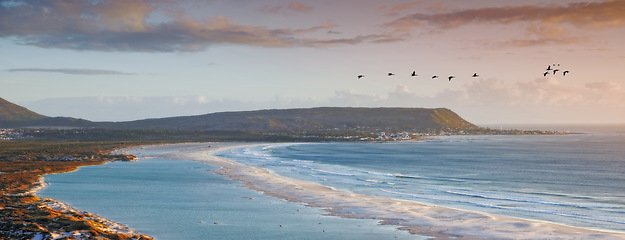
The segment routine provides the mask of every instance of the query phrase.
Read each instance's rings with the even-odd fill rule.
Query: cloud
[[[11,72],[48,72],[59,73],[79,75],[128,75],[134,73],[128,73],[116,71],[107,70],[93,69],[56,69],[34,68],[14,68],[16,69],[11,69],[5,70]]]
[[[582,123],[595,122],[612,123],[625,121],[625,91],[619,83],[607,81],[593,82],[577,85],[559,81],[553,78],[541,78],[533,80],[512,82],[495,79],[479,79],[461,84],[454,84],[456,88],[444,90],[431,96],[423,96],[412,91],[408,85],[398,85],[394,90],[381,94],[361,93],[354,89],[335,91],[334,96],[326,99],[306,98],[287,98],[279,96],[269,100],[247,101],[228,99],[213,99],[209,96],[127,97],[102,96],[98,97],[46,99],[24,104],[28,109],[50,116],[67,116],[99,121],[122,121],[152,118],[194,115],[226,111],[240,111],[283,108],[303,108],[329,106],[346,107],[420,107],[435,108],[444,107],[454,110],[470,121],[478,123]]]
[[[528,5],[524,6],[517,6],[495,7],[464,10],[443,13],[427,14],[419,13],[411,15],[395,20],[401,22],[413,22],[417,28],[425,24],[436,27],[443,28],[453,28],[469,24],[484,23],[507,24],[522,22],[555,23],[561,24],[566,23],[581,27],[589,28],[608,27],[623,27],[625,23],[625,17],[622,13],[625,8],[625,1],[621,0],[613,0],[601,2],[592,2],[572,3],[565,6],[550,5],[545,7]],[[387,25],[393,26],[394,21]]]
[[[502,25],[523,24],[531,37],[524,39],[511,40],[506,43],[515,46],[531,46],[545,44],[552,44],[573,43],[586,40],[582,37],[570,37],[570,29],[593,30],[598,30],[610,28],[625,28],[625,15],[621,13],[625,12],[625,0],[608,0],[608,1],[571,3],[567,5],[557,5],[537,6],[533,5],[515,6],[491,7],[432,13],[416,13],[405,16],[385,24],[396,32],[410,33],[415,29],[424,29],[432,31],[439,30],[447,30],[469,25],[488,24]]]
[[[601,82],[593,82],[585,84],[585,85],[587,88],[599,91],[617,91],[621,90],[621,88],[620,84],[613,82],[608,82],[605,81]]]
[[[278,28],[244,25],[233,23],[227,16],[218,16],[198,21],[176,5],[181,3],[174,1],[123,0],[88,1],[80,0],[41,1],[7,0],[0,0],[0,38],[8,38],[19,44],[32,45],[44,48],[53,48],[98,51],[177,52],[200,51],[212,45],[221,44],[229,44],[268,47],[322,47],[334,44],[349,44],[360,43],[364,40],[373,42],[383,40],[384,37],[373,38],[374,34],[366,38],[356,37],[352,39],[331,39],[305,38],[298,35],[333,28],[337,25],[326,21],[320,25],[300,29]],[[293,2],[284,8],[294,12],[307,12],[313,9],[300,3]],[[150,17],[156,14],[163,17],[157,21]]]
[[[405,2],[393,5],[384,5],[378,8],[378,9],[383,11],[387,11],[386,15],[391,16],[395,16],[399,15],[404,12],[409,11],[416,9],[426,10],[432,12],[436,11],[438,12],[442,11],[446,11],[452,8],[452,5],[448,4],[449,3],[434,2],[423,0],[419,0],[417,1],[413,1]]]
[[[297,29],[292,31],[293,33],[298,34],[302,34],[314,32],[321,30],[325,30],[332,31],[328,29],[331,29],[336,28],[338,25],[332,22],[328,21],[327,22],[323,22],[320,26],[314,26],[309,28],[303,29]]]
[[[313,7],[307,6],[299,2],[292,1],[294,2],[291,2],[286,5],[280,5],[268,6],[261,9],[262,11],[273,14],[278,14],[289,15],[293,13],[307,13],[313,11]]]
[[[353,89],[345,90],[335,91],[335,96],[329,100],[333,104],[337,106],[379,106],[383,104],[386,99],[386,96],[372,95],[364,94],[360,93]]]
[[[298,2],[291,2],[290,4],[289,2],[288,9],[289,9],[293,11],[300,12],[309,12],[313,10],[313,8],[309,6],[306,6]]]
[[[375,43],[382,43],[397,42],[406,40],[403,36],[398,36],[379,34],[371,34],[369,35],[359,35],[354,37],[344,38],[324,38],[326,39],[316,38],[306,39],[306,42],[301,44],[303,44],[314,47],[329,47],[339,45],[354,45],[368,42]]]

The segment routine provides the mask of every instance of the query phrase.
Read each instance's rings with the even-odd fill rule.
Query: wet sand
[[[625,234],[593,230],[573,227],[547,222],[527,220],[481,213],[465,211],[436,206],[425,205],[414,202],[380,197],[375,197],[335,190],[319,184],[294,179],[276,175],[264,169],[236,163],[213,155],[213,153],[231,148],[252,145],[268,145],[266,144],[240,143],[195,143],[193,144],[179,144],[152,146],[144,147],[151,149],[172,149],[185,147],[179,150],[160,156],[175,159],[181,159],[198,161],[220,167],[216,172],[230,179],[237,180],[243,183],[245,187],[263,192],[265,194],[290,201],[306,203],[310,206],[323,208],[333,215],[349,218],[374,219],[380,220],[382,224],[398,225],[400,229],[406,230],[414,234],[429,236],[439,239],[625,239]],[[140,152],[140,149],[132,149]]]

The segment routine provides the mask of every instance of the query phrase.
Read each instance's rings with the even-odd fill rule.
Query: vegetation
[[[324,108],[294,109],[280,109],[234,112],[224,112],[193,116],[185,116],[122,122],[93,122],[81,119],[62,117],[36,119],[16,121],[12,118],[4,119],[0,116],[0,128],[46,127],[51,128],[90,128],[118,130],[169,130],[208,131],[213,134],[219,131],[238,132],[250,135],[256,132],[287,132],[332,131],[339,130],[344,131],[381,130],[392,130],[397,131],[454,128],[476,128],[476,126],[468,122],[449,109],[441,108],[434,109],[418,108],[361,108],[328,107]]]
[[[31,111],[25,108],[9,102],[2,98],[0,98],[0,121],[24,121],[42,119],[47,117]]]
[[[439,128],[458,127],[470,128],[475,126],[461,118],[451,110],[442,108],[438,109],[414,108],[362,108],[327,107],[323,108],[293,109],[279,109],[237,112],[223,112],[202,115],[141,120],[128,122],[108,123],[96,123],[94,127],[113,129],[161,129],[239,131],[281,132],[322,131],[346,130],[405,129],[415,129],[419,130]]]
[[[24,129],[23,134],[27,135],[34,140],[57,141],[78,141],[82,142],[89,141],[117,141],[122,140],[132,142],[138,141],[167,143],[168,142],[198,142],[221,141],[287,141],[292,139],[285,137],[279,137],[264,133],[252,131],[217,131],[195,130],[178,130],[156,129],[131,129],[127,130],[115,129],[83,128],[77,128],[75,129]]]
[[[114,160],[130,160],[133,156],[111,154],[112,150],[137,145],[177,142],[242,141],[284,142],[289,141],[390,141],[420,138],[428,136],[480,134],[553,134],[554,132],[507,130],[497,130],[478,127],[466,121],[449,109],[387,108],[325,108],[270,110],[218,113],[195,116],[154,119],[115,123],[95,122],[80,119],[59,117],[51,118],[37,114],[0,98],[0,128],[13,128],[21,126],[40,126],[17,129],[0,129],[0,239],[31,239],[38,233],[48,236],[59,232],[78,231],[85,234],[90,238],[121,239],[146,239],[148,236],[134,236],[106,231],[86,213],[61,211],[48,207],[49,201],[40,199],[29,192],[35,186],[42,175],[71,171],[81,166],[99,164]]]
[[[99,164],[113,160],[126,160],[133,157],[124,155],[112,155],[108,153],[114,149],[143,143],[139,142],[130,143],[126,142],[50,142],[28,141],[0,141],[0,239],[30,239],[37,233],[49,236],[54,233],[62,232],[81,231],[93,238],[97,237],[107,239],[130,239],[134,237],[123,234],[106,231],[98,223],[74,214],[64,213],[46,206],[43,200],[26,192],[34,187],[40,175],[72,171],[81,166]],[[146,236],[133,236],[139,239],[150,239]]]

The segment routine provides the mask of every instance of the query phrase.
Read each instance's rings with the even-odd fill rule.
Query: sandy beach
[[[414,202],[387,198],[375,197],[335,190],[319,184],[298,180],[276,175],[264,169],[245,165],[233,162],[214,156],[215,152],[248,145],[260,145],[251,143],[195,143],[149,146],[141,147],[147,149],[181,149],[159,156],[174,159],[181,159],[197,161],[220,167],[216,172],[229,178],[242,182],[245,187],[263,192],[268,195],[294,202],[306,203],[310,206],[323,208],[331,214],[342,217],[380,220],[382,224],[396,225],[401,229],[406,230],[414,234],[429,236],[439,239],[625,239],[625,234],[599,231],[588,229],[572,227],[546,222],[527,220],[459,210],[436,206],[425,205]],[[126,152],[141,152],[141,148],[123,149]]]
[[[128,237],[131,239],[153,239],[150,237],[142,234],[131,229],[124,224],[118,223],[89,212],[76,209],[64,202],[48,198],[42,198],[42,206],[48,209],[65,215],[84,220],[88,224],[100,231],[106,233],[121,234]],[[47,236],[43,233],[38,233],[31,239],[46,239],[46,237],[50,237],[53,239],[69,238],[76,239],[84,239],[94,237],[91,232],[85,230],[79,231],[62,231],[53,232]],[[41,190],[46,187],[44,176],[40,176],[35,187],[24,193],[14,194],[12,195],[30,195],[34,196]]]

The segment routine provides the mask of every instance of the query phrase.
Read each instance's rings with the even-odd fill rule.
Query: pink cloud
[[[345,105],[350,102],[355,105],[386,106],[427,106],[433,103],[437,106],[473,106],[508,107],[512,108],[525,107],[547,108],[570,107],[612,107],[621,108],[625,107],[625,92],[617,82],[594,82],[583,85],[575,85],[561,82],[554,78],[542,78],[533,80],[510,83],[495,79],[481,79],[465,83],[458,89],[448,89],[429,97],[420,96],[412,92],[407,85],[398,85],[395,91],[380,95],[370,95],[359,93],[354,90],[336,92],[336,97],[333,101],[340,102]]]
[[[420,10],[424,10],[432,12],[436,12],[447,11],[453,8],[450,4],[439,2],[435,2],[423,0],[416,1],[412,1],[391,5],[384,5],[377,8],[382,11],[387,11],[386,15],[391,16],[396,16],[408,11],[413,11],[417,9]]]
[[[293,30],[293,33],[298,34],[302,34],[314,32],[321,30],[329,30],[337,27],[338,25],[332,22],[328,21],[327,22],[323,22],[322,24],[318,26],[314,26],[309,28],[303,29],[299,29]]]
[[[588,38],[581,36],[572,36],[569,31],[573,29],[592,30],[600,30],[610,28],[625,28],[625,20],[625,0],[609,0],[601,2],[587,2],[573,3],[566,5],[555,5],[541,6],[529,5],[517,6],[489,7],[442,12],[428,13],[414,13],[390,22],[384,25],[397,32],[408,33],[418,29],[431,31],[438,30],[446,30],[465,26],[482,24],[501,25],[521,24],[530,37],[509,40],[501,45],[520,46],[531,46],[547,44],[562,44],[583,42]]]
[[[288,9],[289,9],[293,11],[300,12],[309,12],[313,10],[313,8],[309,6],[306,6],[298,2],[291,2],[290,4],[289,2]]]
[[[288,15],[294,13],[305,13],[313,11],[313,7],[307,6],[299,2],[291,2],[287,5],[283,5],[269,6],[262,9],[262,11],[267,12],[273,14],[283,14]]]
[[[566,23],[575,25],[579,27],[621,27],[625,26],[625,15],[622,14],[625,8],[625,1],[621,0],[613,0],[601,2],[585,2],[569,4],[564,6],[551,5],[546,7],[526,5],[521,6],[493,7],[455,11],[451,12],[430,14],[417,13],[400,18],[387,25],[393,27],[396,22],[412,22],[417,27],[425,25],[442,28],[453,28],[471,24],[482,23],[509,24],[521,22],[555,23],[559,24]]]

